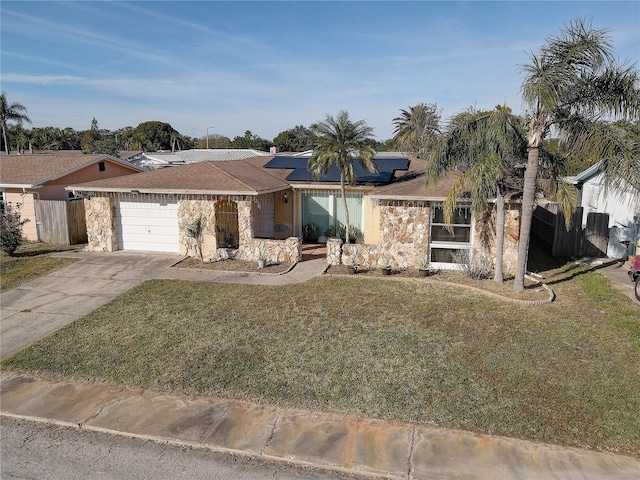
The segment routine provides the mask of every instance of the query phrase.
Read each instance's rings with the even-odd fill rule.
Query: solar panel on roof
[[[286,169],[301,168],[305,168],[305,170],[307,166],[308,158],[295,157],[287,156],[276,156],[265,164],[264,168]]]
[[[327,174],[316,179],[307,167],[308,162],[308,158],[304,157],[276,156],[265,165],[264,168],[287,169],[294,169],[286,178],[287,181],[310,182],[316,181],[323,182],[340,182],[340,175],[337,166],[332,167]],[[354,171],[356,179],[356,183],[390,183],[396,170],[408,170],[410,161],[408,158],[384,158],[380,159],[374,159],[378,169],[377,173],[370,172],[362,167],[358,161],[354,161]]]

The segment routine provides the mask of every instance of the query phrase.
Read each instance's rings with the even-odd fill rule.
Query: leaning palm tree
[[[0,126],[2,130],[2,136],[6,152],[8,155],[10,150],[7,138],[7,121],[13,121],[21,125],[24,121],[31,123],[30,119],[26,114],[27,110],[25,106],[17,102],[14,102],[10,104],[7,101],[5,92],[0,93]]]
[[[311,130],[315,136],[315,144],[313,153],[308,163],[308,168],[316,179],[326,175],[335,165],[339,170],[342,201],[345,214],[345,241],[349,244],[350,224],[346,195],[346,184],[355,185],[355,177],[354,160],[357,159],[363,168],[371,172],[377,172],[377,167],[373,158],[376,152],[368,143],[373,137],[373,129],[367,125],[365,120],[351,122],[348,112],[341,110],[335,118],[328,114],[325,120],[311,126]]]
[[[486,112],[467,111],[454,117],[443,135],[430,155],[431,162],[427,174],[427,182],[436,181],[441,174],[456,165],[467,165],[463,174],[452,186],[444,202],[444,218],[446,223],[453,223],[455,208],[460,196],[466,192],[470,193],[472,213],[477,216],[484,212],[489,212],[489,201],[494,198],[496,203],[496,261],[494,281],[503,282],[503,253],[505,222],[505,194],[516,189],[517,180],[514,169],[517,161],[524,158],[526,150],[526,141],[522,118],[512,114],[511,109],[505,106],[497,106],[494,111]]]
[[[637,71],[631,66],[617,64],[614,59],[613,50],[606,30],[596,30],[582,19],[576,19],[563,28],[560,35],[548,38],[538,54],[530,53],[531,63],[520,67],[526,75],[521,88],[523,99],[530,109],[527,125],[528,159],[525,173],[518,257],[514,287],[516,291],[524,291],[524,278],[526,270],[535,198],[535,189],[541,149],[552,131],[575,152],[587,148],[584,138],[597,133],[593,128],[602,117],[621,118],[638,118],[640,114],[640,89]],[[610,140],[599,135],[595,144],[606,145]]]
[[[440,131],[440,123],[441,117],[436,104],[427,104],[421,103],[411,107],[407,110],[401,109],[401,115],[393,119],[395,127],[393,141],[394,145],[398,148],[414,155],[419,158],[423,158]]]

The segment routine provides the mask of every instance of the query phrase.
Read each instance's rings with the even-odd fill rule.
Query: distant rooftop
[[[143,167],[156,169],[171,166],[183,165],[205,161],[225,161],[242,160],[248,158],[260,156],[269,156],[269,153],[250,149],[193,149],[173,152],[164,152],[142,153],[131,159],[131,163]]]

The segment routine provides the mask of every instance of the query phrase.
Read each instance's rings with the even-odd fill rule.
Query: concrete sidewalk
[[[32,376],[4,372],[0,384],[0,402],[2,415],[163,442],[317,467],[354,474],[395,479],[605,479],[615,480],[640,478],[640,459],[485,435],[413,425],[344,417],[329,414],[253,404],[238,401],[157,393],[139,389],[47,380]]]

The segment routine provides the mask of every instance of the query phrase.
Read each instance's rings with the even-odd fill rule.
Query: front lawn
[[[15,252],[14,256],[10,256],[2,252],[0,255],[0,292],[4,292],[12,289],[71,264],[76,262],[76,259],[68,258],[59,258],[51,256],[54,252],[71,249],[76,247],[57,246],[44,244],[38,244],[30,245],[28,244],[21,247]]]
[[[640,307],[608,287],[599,273],[581,273],[575,278],[554,285],[558,298],[552,305],[532,306],[510,303],[437,282],[411,281],[389,282],[382,279],[319,278],[303,284],[272,287],[265,286],[155,280],[147,282],[3,362],[5,368],[170,391],[209,395],[439,426],[568,445],[640,455],[640,346],[633,340],[640,316]],[[607,291],[606,299],[592,299],[580,284],[597,283],[596,291]]]

